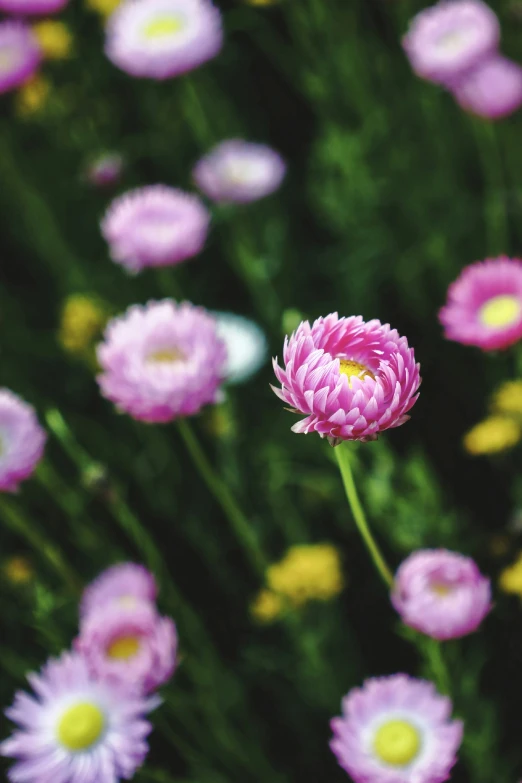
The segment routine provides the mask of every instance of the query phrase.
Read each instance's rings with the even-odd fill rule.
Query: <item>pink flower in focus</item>
[[[154,575],[142,565],[129,562],[127,563],[119,563],[103,571],[84,591],[80,605],[80,616],[83,620],[93,613],[101,608],[106,608],[111,605],[130,606],[140,602],[154,603],[157,597],[158,590]]]
[[[43,455],[46,435],[39,423],[33,408],[8,389],[0,389],[0,491],[13,492],[18,490],[20,482],[31,476]]]
[[[281,368],[274,359],[274,370],[282,389],[272,387],[275,393],[296,412],[307,416],[292,427],[293,431],[299,433],[317,432],[335,445],[342,440],[374,440],[381,431],[402,425],[409,418],[406,414],[416,402],[420,383],[419,366],[415,362],[413,349],[409,348],[406,338],[400,337],[396,331],[376,320],[364,322],[361,316],[339,317],[335,312],[310,324],[304,321],[293,334],[285,339],[283,354],[285,369]]]
[[[484,118],[493,119],[499,119],[514,113],[522,104],[522,68],[516,63],[506,58],[499,56],[493,56],[480,64],[469,73],[459,80],[451,91],[454,97],[462,108]]]
[[[470,265],[463,270],[457,280],[449,286],[447,302],[439,314],[439,319],[444,328],[446,338],[467,345],[473,345],[489,351],[507,348],[522,338],[522,261],[502,256],[495,259],[490,259]]]
[[[130,306],[125,314],[109,322],[105,334],[105,340],[98,348],[97,353],[102,372],[98,379],[102,394],[136,419],[151,422],[167,422],[179,417],[194,415],[205,405],[215,402],[224,373],[227,356],[225,344],[218,336],[216,321],[205,310],[186,302],[178,304],[170,300]]]
[[[136,273],[147,267],[159,267],[177,264],[200,253],[204,247],[211,215],[198,197],[164,185],[153,185],[130,191],[116,198],[109,207],[101,223],[101,231],[109,246],[112,259],[126,268],[128,272]]]
[[[392,594],[392,602],[405,624],[425,634],[441,641],[464,636],[476,630],[491,608],[491,592],[490,581],[482,575],[473,560],[460,554],[441,549],[437,550],[421,550],[411,554],[398,569]]]
[[[36,36],[30,27],[21,21],[8,20],[0,22],[0,94],[13,90],[26,82],[35,74],[42,59],[42,52]]]
[[[491,8],[479,0],[441,0],[441,2],[423,10],[412,19],[409,29],[403,40],[403,46],[413,69],[418,75],[426,79],[448,85],[478,64],[497,49],[500,36],[500,30],[498,20]]]
[[[84,657],[93,676],[102,681],[125,684],[135,689],[139,693],[150,693],[171,678],[176,667],[177,635],[175,626],[170,618],[160,617],[153,606],[146,603],[137,603],[133,606],[124,606],[111,604],[94,612],[81,624],[79,636],[74,641],[74,649]]]
[[[352,689],[342,701],[343,715],[332,720],[331,725],[334,735],[330,745],[341,767],[358,783],[442,783],[447,780],[457,759],[456,754],[462,740],[463,728],[461,721],[451,720],[452,705],[450,699],[437,693],[432,682],[410,678],[403,673],[367,680],[362,687]]]

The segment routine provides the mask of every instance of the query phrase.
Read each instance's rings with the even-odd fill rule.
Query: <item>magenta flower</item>
[[[392,594],[392,602],[405,624],[425,634],[441,641],[464,636],[476,630],[491,608],[491,592],[490,581],[482,575],[473,560],[460,554],[441,549],[437,550],[421,550],[411,554],[398,569]]]
[[[480,64],[468,74],[457,82],[452,90],[452,94],[462,108],[479,116],[490,119],[499,119],[514,113],[522,104],[522,68],[516,63],[503,57],[495,55]]]
[[[266,145],[250,143],[239,139],[233,139],[221,143],[198,162],[193,171],[193,178],[198,188],[213,201],[226,203],[231,202],[245,203],[257,200],[270,194],[279,188],[286,172],[286,165],[278,153]]]
[[[152,728],[145,716],[158,702],[141,697],[127,688],[93,679],[83,658],[75,654],[65,653],[57,660],[50,659],[40,673],[28,676],[35,695],[20,692],[16,694],[13,706],[6,711],[6,716],[20,727],[0,747],[1,755],[17,759],[17,763],[7,772],[8,779],[14,783],[116,783],[121,779],[130,780],[142,764],[148,752],[147,738]]]
[[[112,605],[129,606],[144,602],[154,603],[157,597],[158,590],[154,575],[142,565],[131,563],[119,563],[102,572],[85,590],[82,596],[80,607],[80,617],[84,620],[94,612]]]
[[[118,153],[106,153],[95,159],[88,167],[86,171],[86,177],[89,183],[99,188],[108,187],[114,185],[120,180],[123,168],[123,157]]]
[[[37,70],[42,58],[42,53],[37,38],[29,26],[20,21],[12,21],[8,20],[0,22],[0,94],[10,91],[18,87],[32,77]]]
[[[216,56],[222,48],[223,37],[221,13],[209,0],[125,0],[109,18],[105,51],[108,57],[117,67],[136,77],[145,77],[161,80],[173,77],[191,70]]]
[[[105,334],[105,342],[98,347],[98,359],[103,371],[98,380],[102,394],[136,419],[151,422],[167,422],[176,418],[196,414],[204,405],[215,402],[223,375],[227,356],[224,342],[218,336],[215,320],[203,309],[188,303],[177,304],[169,300],[151,302],[144,306],[134,305],[123,315],[114,319],[108,324]]]
[[[148,603],[138,602],[133,606],[118,605],[113,602],[104,609],[100,608],[88,616],[81,626],[79,635],[73,643],[77,652],[83,655],[93,676],[101,680],[120,683],[141,693],[149,693],[168,681],[172,676],[176,667],[177,635],[175,626],[170,618],[160,617],[154,607]]]
[[[69,0],[0,0],[0,11],[10,14],[19,15],[32,15],[45,16],[56,13],[63,9],[67,4]]]
[[[444,328],[446,338],[467,345],[473,345],[489,351],[507,348],[522,338],[522,260],[502,257],[472,264],[465,268],[455,282],[450,285],[446,304],[439,313],[439,319]]]
[[[210,221],[210,214],[198,197],[163,185],[154,185],[130,191],[115,199],[109,207],[101,223],[101,231],[109,246],[111,258],[133,274],[147,267],[159,267],[177,264],[200,253],[204,246]]]
[[[406,338],[400,337],[396,331],[376,320],[364,322],[361,316],[339,317],[335,312],[310,324],[304,321],[290,337],[285,338],[283,354],[285,369],[281,369],[274,358],[274,370],[282,389],[272,387],[275,393],[296,412],[307,416],[292,427],[293,431],[299,433],[317,432],[335,445],[342,440],[374,440],[381,431],[399,426],[409,419],[407,413],[417,400],[420,382],[419,367],[415,362],[413,349],[409,348]]]
[[[40,425],[33,408],[12,392],[6,389],[0,389],[0,491],[13,492],[18,490],[20,482],[32,475],[43,454],[46,437],[45,432]]]
[[[442,0],[435,5],[423,10],[412,19],[409,29],[403,40],[403,46],[414,71],[423,78],[446,85],[451,84],[464,73],[477,66],[486,57],[495,51],[499,43],[500,31],[497,17],[487,5],[479,0]]]
[[[361,688],[354,688],[342,701],[343,716],[332,720],[331,725],[334,735],[330,745],[341,767],[358,783],[441,783],[449,778],[462,739],[463,727],[461,721],[451,721],[452,704],[449,698],[439,695],[431,682],[411,678],[404,674],[367,680]]]

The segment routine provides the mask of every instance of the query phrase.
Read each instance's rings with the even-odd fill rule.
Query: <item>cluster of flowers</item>
[[[510,114],[522,105],[522,67],[498,53],[500,30],[498,20],[493,10],[480,0],[441,0],[437,4],[420,12],[412,21],[409,29],[403,40],[403,45],[414,71],[423,78],[441,85],[449,90],[461,107],[482,117],[496,119]]]
[[[80,630],[71,650],[46,663],[39,674],[28,676],[34,695],[19,691],[5,715],[19,727],[0,747],[0,754],[17,760],[8,773],[9,780],[24,783],[109,783],[131,779],[146,757],[148,750],[147,737],[153,728],[145,716],[162,702],[154,692],[172,677],[176,666],[178,637],[172,619],[159,616],[156,606],[157,588],[153,575],[140,565],[125,563],[114,566],[101,574],[85,591],[80,606]]]

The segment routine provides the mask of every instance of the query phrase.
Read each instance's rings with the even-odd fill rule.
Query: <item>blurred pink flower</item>
[[[30,15],[45,16],[59,12],[67,5],[68,0],[0,0],[0,11],[19,16]]]
[[[252,143],[238,139],[232,139],[220,143],[199,161],[193,170],[193,178],[198,188],[213,201],[225,203],[248,203],[267,196],[279,188],[286,172],[286,166],[279,153],[265,145]]]
[[[88,165],[86,172],[86,177],[89,183],[97,187],[106,187],[116,184],[120,179],[123,168],[123,158],[121,154],[117,153],[107,153],[99,156]]]
[[[6,389],[0,389],[0,491],[13,492],[18,490],[20,482],[31,476],[43,455],[46,435],[39,423],[33,408],[12,392]]]
[[[117,564],[103,571],[84,591],[80,605],[80,617],[84,619],[101,608],[106,608],[111,605],[130,606],[137,602],[145,602],[154,603],[157,596],[158,588],[153,574],[142,565],[127,562]]]
[[[291,428],[296,433],[318,432],[322,437],[327,437],[333,445],[343,440],[374,440],[382,430],[399,426],[409,418],[406,414],[416,402],[420,383],[419,366],[415,361],[413,349],[409,348],[406,338],[400,337],[396,331],[376,320],[364,322],[361,316],[340,317],[333,313],[310,324],[304,321],[290,337],[285,338],[283,354],[285,369],[281,368],[274,358],[274,370],[282,389],[272,387],[275,393],[296,412],[307,416]]]
[[[146,603],[137,603],[133,606],[117,605],[113,603],[90,614],[80,627],[80,633],[74,642],[74,649],[84,657],[93,676],[102,681],[125,684],[139,693],[150,693],[171,678],[175,670],[178,639],[175,626],[170,618],[160,617],[154,607]]]
[[[482,575],[473,560],[460,554],[441,549],[437,550],[420,550],[413,553],[402,563],[397,572],[392,595],[392,602],[405,624],[440,641],[461,637],[475,631],[492,607],[490,581]]]
[[[167,422],[177,418],[195,414],[205,405],[216,400],[225,369],[227,356],[225,344],[218,336],[216,322],[205,310],[186,302],[178,304],[170,300],[130,306],[125,314],[109,322],[105,334],[105,340],[98,348],[98,359],[103,373],[97,377],[102,394],[136,419],[151,422]]]
[[[223,32],[220,10],[209,0],[125,0],[109,18],[105,50],[108,57],[117,67],[136,77],[146,77],[160,80],[170,78],[194,69],[218,54],[223,45]]]
[[[0,24],[0,94],[15,89],[30,79],[37,70],[42,58],[42,52],[36,36],[30,27],[21,21],[4,20]]]
[[[418,75],[426,79],[448,85],[475,66],[495,51],[499,43],[500,33],[498,20],[491,8],[479,0],[442,0],[436,4],[423,10],[412,19],[409,29],[403,40],[403,46],[413,69]]]
[[[522,104],[522,68],[517,63],[498,55],[485,60],[464,77],[458,81],[451,91],[453,95],[462,108],[479,116],[491,119],[499,119],[514,113]]]
[[[474,263],[464,268],[457,280],[449,286],[446,305],[439,312],[439,319],[444,328],[446,338],[467,345],[477,346],[487,351],[503,349],[522,339],[522,261],[502,256],[497,258]]]
[[[352,689],[342,701],[343,716],[332,720],[331,725],[334,735],[330,745],[341,767],[358,783],[441,783],[447,780],[457,759],[456,754],[462,740],[463,726],[461,721],[451,720],[452,705],[450,699],[437,693],[432,682],[411,678],[403,673],[367,680],[362,687]]]
[[[132,190],[116,198],[109,207],[101,223],[101,231],[109,246],[111,258],[133,274],[145,268],[175,265],[200,253],[205,245],[211,215],[198,197],[164,185],[154,185]]]

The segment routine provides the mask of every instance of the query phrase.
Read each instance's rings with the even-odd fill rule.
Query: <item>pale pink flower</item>
[[[0,389],[0,491],[11,492],[17,491],[19,483],[31,476],[43,455],[46,435],[39,423],[33,408],[27,403],[8,389]]]
[[[133,605],[138,602],[154,603],[157,597],[158,588],[153,574],[142,565],[130,562],[115,564],[105,570],[90,584],[85,588],[80,605],[80,615],[83,620],[95,611],[113,604],[124,606]]]
[[[489,119],[499,119],[514,113],[522,104],[522,67],[516,63],[499,55],[495,55],[481,63],[468,74],[458,81],[451,91],[456,100],[463,109],[479,116]]]

